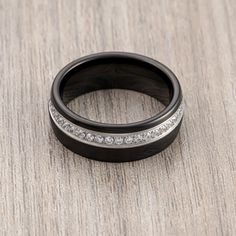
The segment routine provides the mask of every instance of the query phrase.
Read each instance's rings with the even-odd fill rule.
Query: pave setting
[[[58,128],[68,135],[77,140],[84,143],[91,145],[100,147],[115,148],[127,148],[144,145],[150,143],[154,142],[160,139],[170,133],[181,121],[183,116],[184,108],[183,101],[179,107],[173,115],[168,119],[162,123],[150,129],[132,133],[118,134],[97,132],[92,130],[88,130],[79,126],[74,124],[68,120],[59,113],[54,106],[50,100],[49,102],[49,109],[50,115],[53,121]]]

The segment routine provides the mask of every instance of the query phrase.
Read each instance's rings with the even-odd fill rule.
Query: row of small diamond
[[[161,124],[151,129],[143,131],[127,134],[107,134],[99,133],[89,130],[80,127],[72,123],[65,118],[59,113],[51,102],[49,102],[49,110],[51,115],[57,126],[77,139],[83,142],[94,144],[98,146],[127,146],[134,146],[143,144],[155,141],[161,138],[170,132],[173,128],[177,126],[181,120],[183,115],[183,104],[181,104],[177,111],[167,120]]]

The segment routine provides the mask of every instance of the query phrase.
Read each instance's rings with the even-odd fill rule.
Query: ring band
[[[167,147],[173,142],[177,135],[182,121],[184,108],[183,103],[181,87],[175,75],[164,65],[150,58],[144,56],[131,53],[110,52],[90,55],[71,62],[58,73],[53,83],[51,91],[51,98],[49,102],[49,112],[52,127],[57,137],[62,144],[72,151],[86,157],[97,160],[112,162],[121,162],[139,160],[153,155],[161,151]],[[70,110],[67,106],[69,102],[80,95],[101,89],[125,89],[137,91],[148,95],[157,99],[165,105],[165,109],[154,116],[145,120],[133,123],[125,124],[111,124],[101,123],[84,118]]]

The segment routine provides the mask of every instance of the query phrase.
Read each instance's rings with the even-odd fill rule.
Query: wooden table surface
[[[133,235],[236,235],[236,0],[230,0],[64,0],[53,1],[43,0],[0,0],[0,93],[1,97],[0,120],[0,235]],[[135,52],[146,55],[158,60],[169,66],[178,76],[184,92],[186,112],[182,128],[175,142],[167,149],[160,154],[141,161],[117,164],[96,162],[79,156],[64,148],[55,137],[50,126],[47,108],[51,84],[56,73],[66,64],[74,59],[91,53],[111,50]],[[154,111],[157,105],[153,100],[140,94],[122,91],[109,91],[96,93],[81,98],[82,113],[88,117],[115,122],[129,122],[133,119],[141,119]]]

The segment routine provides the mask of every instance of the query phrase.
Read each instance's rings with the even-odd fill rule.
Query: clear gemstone
[[[173,122],[177,121],[177,116],[173,116],[172,119],[172,121],[175,121]]]
[[[139,135],[135,135],[134,138],[134,142],[137,143],[141,142],[142,140],[142,135],[138,134]]]
[[[54,113],[56,111],[55,108],[56,107],[50,106],[51,112]]]
[[[162,129],[160,127],[156,129],[156,135],[158,136],[162,134]]]
[[[57,113],[54,113],[54,117],[57,122],[60,117],[59,113],[55,112]]]
[[[151,138],[155,138],[156,137],[156,133],[155,130],[151,131],[150,134]]]
[[[164,132],[168,130],[168,128],[169,128],[167,124],[164,124],[163,127]]]
[[[74,126],[70,124],[68,124],[64,127],[62,127],[66,129],[65,130],[71,133],[73,133],[74,129]]]
[[[83,132],[82,132],[77,136],[82,139],[85,138],[86,134]]]
[[[147,138],[147,133],[143,133],[143,140],[146,141],[147,141],[148,137]]]
[[[86,135],[85,134],[82,130],[76,129],[74,132],[74,134],[78,137],[82,139],[85,138]]]
[[[74,126],[71,126],[69,130],[67,130],[71,133],[73,133],[75,128]]]
[[[101,135],[96,135],[95,138],[95,142],[100,143],[102,143],[104,139]]]
[[[111,136],[107,136],[105,139],[105,143],[107,144],[111,144],[115,141],[114,140]]]
[[[129,136],[125,138],[125,143],[127,144],[131,144],[133,142],[133,138],[130,136]]]
[[[58,123],[61,127],[63,125],[65,121],[64,120],[61,116],[58,120]]]
[[[144,139],[146,140],[150,139],[152,134],[151,133],[150,131],[146,132],[144,135]]]
[[[68,128],[70,124],[67,122],[65,122],[62,126],[63,129],[67,130],[67,128]]]
[[[160,126],[158,130],[160,134],[163,134],[165,131],[165,129],[162,125],[161,128]]]
[[[88,133],[86,136],[86,139],[91,142],[94,140],[94,136],[92,134]]]
[[[115,140],[115,144],[120,145],[123,143],[123,138],[121,137],[116,137]]]
[[[74,130],[74,135],[77,136],[78,136],[80,132],[83,132],[77,128]]]
[[[171,119],[169,122],[168,120],[166,124],[165,124],[167,131],[170,127],[171,129],[172,124]]]

